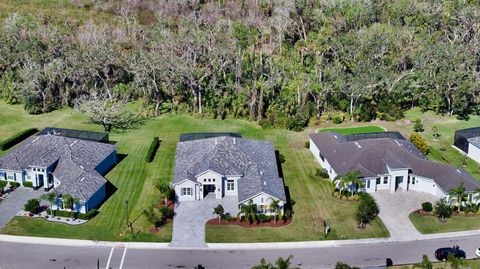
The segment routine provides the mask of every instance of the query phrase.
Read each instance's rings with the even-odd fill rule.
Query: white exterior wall
[[[199,186],[193,182],[189,180],[185,180],[174,187],[178,202],[179,201],[190,201],[202,199],[198,197],[200,197],[201,193],[199,189]],[[191,188],[192,190],[191,195],[182,195],[182,191],[180,190],[183,188]]]
[[[324,160],[321,159],[319,150],[311,138],[310,141],[310,150],[313,154],[318,162],[320,163],[321,167],[325,169],[328,173],[331,180],[336,179],[334,178],[338,175],[337,174],[331,166],[326,158],[324,158]]]
[[[222,186],[223,176],[215,172],[209,170],[205,172],[198,175],[197,178],[197,182],[198,182],[203,185],[215,185],[215,193],[216,199],[221,199],[223,196],[224,190],[224,186]],[[203,199],[204,194],[203,193],[203,186],[200,191],[201,194],[199,199]],[[226,181],[225,183],[225,189],[226,187]]]
[[[238,196],[238,181],[240,177],[227,177],[223,179],[224,193],[225,196]],[[227,181],[229,180],[233,180],[234,182],[234,189],[229,191],[227,188]]]
[[[418,176],[411,174],[410,176],[410,180],[409,189],[411,190],[428,193],[439,197],[443,197],[443,192],[438,189],[437,185],[434,181],[434,180],[419,176]]]
[[[480,148],[479,148],[475,146],[470,143],[468,145],[468,157],[469,157],[479,163],[480,163]]]
[[[377,184],[376,186],[377,190],[387,190],[391,189],[391,182],[392,184],[391,176],[387,174],[388,175],[379,175],[380,180],[380,184]],[[385,177],[387,178],[386,183],[385,183],[384,179]]]
[[[387,165],[387,169],[389,170],[390,178],[390,190],[391,192],[395,192],[396,190],[401,189],[404,191],[408,191],[408,182],[409,170],[407,169],[402,169],[394,170],[390,169]],[[401,177],[400,176],[404,177],[402,182],[398,184],[398,188],[396,187],[397,185],[397,177]]]
[[[256,196],[251,199],[253,203],[257,205],[257,211],[260,213],[262,205],[265,209],[268,209],[266,212],[264,210],[263,214],[268,215],[274,215],[272,214],[274,213],[270,212],[269,208],[271,203],[275,198],[267,194],[263,193],[260,193],[262,194]],[[284,212],[284,202],[280,200],[279,205],[281,214],[285,213]],[[248,203],[249,200],[248,200],[244,203]]]

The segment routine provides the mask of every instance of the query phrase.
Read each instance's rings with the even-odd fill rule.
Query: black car
[[[435,251],[435,256],[438,260],[443,261],[445,261],[447,258],[449,254],[451,254],[455,257],[461,258],[464,259],[466,258],[466,253],[457,246],[453,246],[455,247],[450,247],[440,248]]]

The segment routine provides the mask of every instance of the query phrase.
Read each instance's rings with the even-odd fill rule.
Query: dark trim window
[[[234,189],[234,181],[232,180],[227,180],[227,191],[233,191]]]
[[[376,178],[376,184],[379,185],[381,184],[381,182],[380,178]]]
[[[181,188],[181,192],[182,196],[192,196],[192,188]]]
[[[324,157],[320,152],[319,155],[322,161],[325,161],[325,158]]]
[[[412,185],[415,185],[415,181],[416,181],[415,177],[412,177],[411,180]]]
[[[386,175],[383,179],[383,184],[388,184],[388,178]]]

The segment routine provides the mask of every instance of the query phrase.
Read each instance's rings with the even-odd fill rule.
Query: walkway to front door
[[[215,207],[219,204],[223,206],[226,213],[230,213],[233,217],[238,214],[238,198],[235,196],[227,196],[222,199],[206,199],[194,201],[187,201],[177,202],[175,206],[175,214],[173,224],[173,231],[171,245],[173,247],[206,247],[205,236],[205,225],[208,220],[216,217],[213,213]],[[214,196],[213,193],[208,196]]]

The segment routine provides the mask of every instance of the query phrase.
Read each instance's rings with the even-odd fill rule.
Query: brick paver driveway
[[[19,187],[11,193],[10,193],[8,197],[0,203],[0,228],[3,228],[15,215],[17,213],[22,210],[24,206],[29,199],[35,198],[39,198],[44,192],[42,188],[38,190],[34,190],[30,188]]]
[[[222,204],[226,213],[230,213],[233,217],[238,214],[238,197],[225,197],[220,200],[208,197],[209,198],[198,201],[187,201],[177,202],[175,208],[175,214],[173,224],[173,228],[172,241],[170,246],[175,247],[206,247],[205,236],[205,224],[209,219],[216,218],[213,213],[214,209],[218,204]]]
[[[392,239],[399,240],[412,240],[419,239],[421,234],[416,229],[408,217],[410,213],[417,209],[421,208],[421,203],[428,201],[432,202],[432,204],[439,199],[434,196],[426,193],[413,191],[404,192],[403,190],[399,190],[395,193],[391,193],[388,191],[381,191],[374,192],[372,195],[378,203],[380,211],[379,216],[389,231]]]

